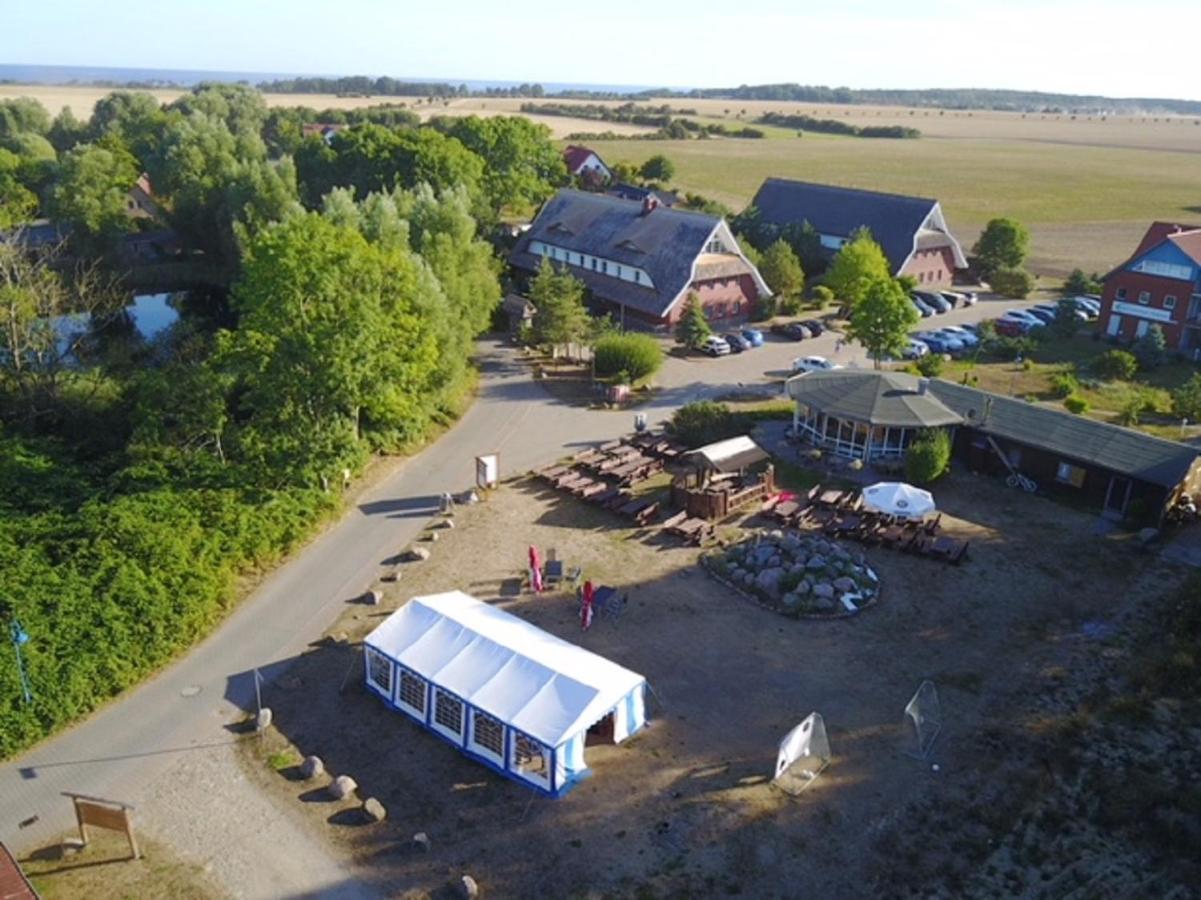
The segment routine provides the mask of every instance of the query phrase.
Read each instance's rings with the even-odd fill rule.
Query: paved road
[[[382,562],[408,544],[434,514],[440,492],[462,490],[474,481],[474,456],[498,450],[503,474],[523,471],[561,456],[565,449],[611,438],[631,429],[631,413],[591,411],[551,400],[503,344],[487,341],[480,346],[481,388],[477,402],[440,441],[404,462],[360,498],[357,507],[264,581],[212,635],[173,665],[86,720],[0,768],[0,839],[21,853],[58,836],[71,824],[70,806],[58,793],[67,790],[137,802],[147,796],[152,781],[183,755],[234,740],[226,726],[254,703],[250,670],[269,667],[273,678],[335,619],[347,601],[362,594],[379,574]],[[835,335],[798,343],[773,340],[754,351],[717,360],[700,357],[668,360],[660,379],[663,389],[645,410],[653,424],[685,401],[723,393],[739,385],[779,383],[794,355],[819,353],[846,363],[868,364],[856,347],[833,354]],[[319,852],[285,860],[289,871],[273,873],[267,860],[264,878],[317,890],[354,884],[353,879]],[[975,320],[997,312],[984,304],[939,317],[945,323]]]

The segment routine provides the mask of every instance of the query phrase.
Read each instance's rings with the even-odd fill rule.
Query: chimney
[[[650,214],[653,210],[659,206],[659,201],[656,195],[652,193],[648,193],[646,197],[643,198],[641,215],[645,216]]]
[[[918,388],[917,392],[919,396],[927,395],[930,382],[928,378],[918,378]]]

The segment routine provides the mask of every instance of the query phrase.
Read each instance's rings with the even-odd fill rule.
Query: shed
[[[748,436],[744,435],[706,445],[686,454],[685,461],[699,468],[722,474],[741,471],[755,464],[769,459],[770,455]]]
[[[645,726],[645,678],[609,660],[548,633],[511,614],[458,591],[413,598],[365,637],[365,685],[393,707],[487,766],[542,793],[559,797],[590,773],[583,755],[589,736],[618,743]]]

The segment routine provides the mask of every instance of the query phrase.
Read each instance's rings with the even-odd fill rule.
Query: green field
[[[639,162],[656,153],[665,153],[677,165],[674,186],[709,196],[741,211],[767,176],[786,177],[937,198],[960,241],[970,247],[989,218],[1006,214],[1025,222],[1033,232],[1031,267],[1040,274],[1061,276],[1076,267],[1104,272],[1127,257],[1152,219],[1201,221],[1201,153],[1059,143],[1050,141],[926,137],[916,140],[867,139],[806,133],[803,138],[787,137],[774,128],[769,139],[720,139],[685,141],[603,141],[595,146],[608,162]]]

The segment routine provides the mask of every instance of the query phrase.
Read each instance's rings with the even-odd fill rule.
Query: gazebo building
[[[901,373],[838,369],[808,373],[791,378],[786,385],[788,395],[794,401],[793,430],[796,435],[836,455],[868,461],[900,458],[913,440],[925,429],[954,426],[962,423],[962,417],[942,403],[929,389],[929,381]]]

